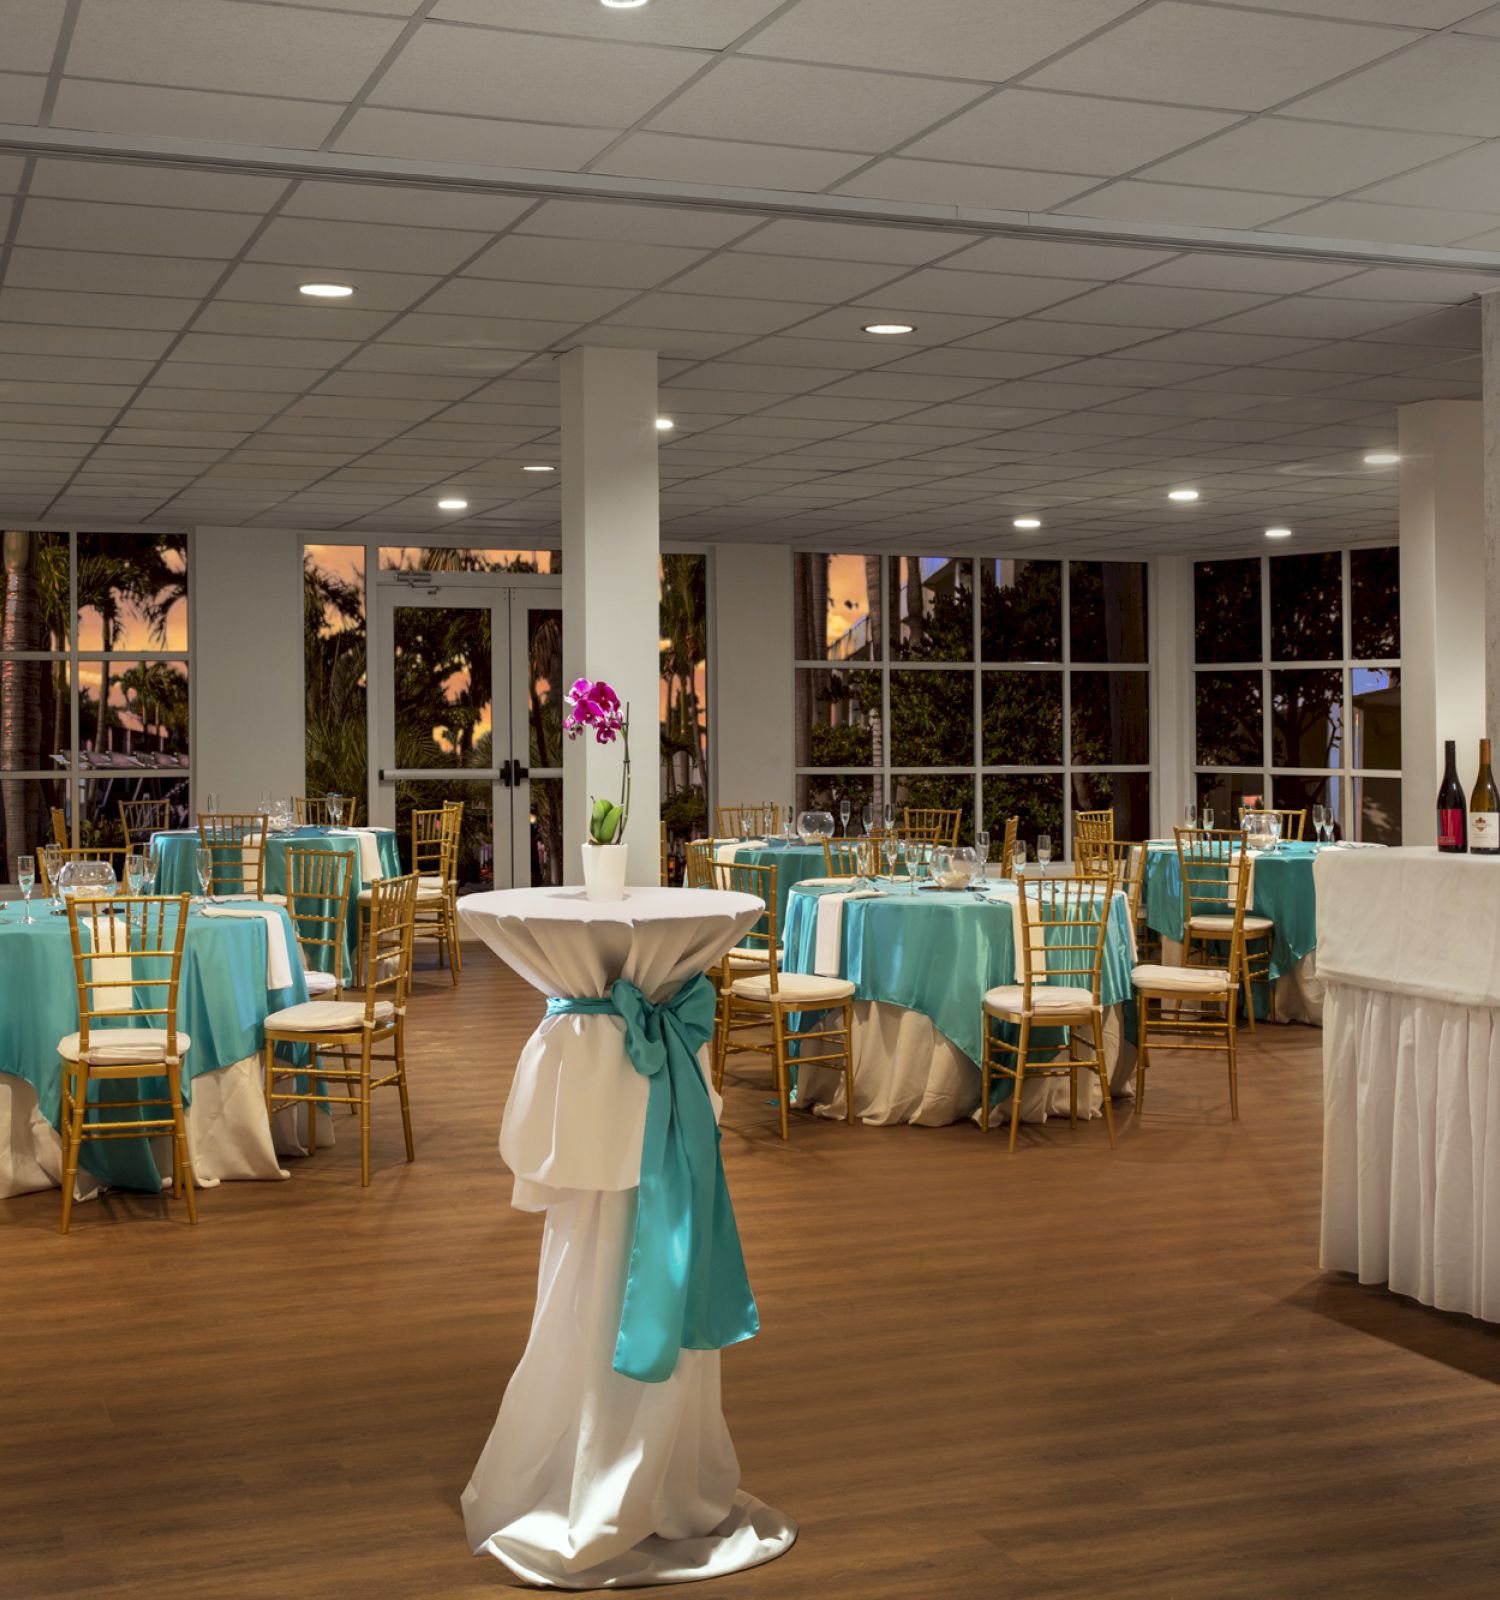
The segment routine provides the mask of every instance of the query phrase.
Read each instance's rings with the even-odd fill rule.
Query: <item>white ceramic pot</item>
[[[621,901],[624,896],[628,845],[622,844],[602,845],[586,842],[581,846],[585,887],[588,900],[596,901]]]

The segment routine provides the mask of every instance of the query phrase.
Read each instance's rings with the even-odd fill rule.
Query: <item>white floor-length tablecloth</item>
[[[536,1307],[530,1335],[462,1502],[472,1551],[494,1556],[523,1580],[568,1589],[627,1587],[713,1577],[768,1561],[791,1547],[797,1524],[739,1489],[739,1466],[720,1405],[719,1351],[683,1351],[670,1378],[654,1385],[623,1376],[612,1365],[635,1210],[649,1084],[626,1054],[623,1022],[614,1016],[563,1014],[545,1018],[521,1052],[501,1128],[500,1153],[513,1175],[513,1205],[546,1214]],[[763,907],[750,896],[696,890],[630,889],[622,903],[589,903],[581,889],[531,889],[473,895],[459,901],[461,924],[548,996],[603,997],[620,977],[638,986],[652,1004],[668,999],[754,925]]]
[[[1385,852],[1324,853],[1317,862],[1319,972],[1326,986],[1323,1045],[1325,1111],[1321,1264],[1443,1309],[1500,1321],[1500,861],[1439,855],[1435,850],[1402,849]]]

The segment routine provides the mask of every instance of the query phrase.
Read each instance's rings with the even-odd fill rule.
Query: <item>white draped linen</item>
[[[1500,862],[1411,848],[1380,852],[1325,852],[1315,866],[1318,903],[1318,971],[1326,989],[1323,1044],[1325,1117],[1320,1264],[1444,1309],[1500,1322]]]
[[[720,1405],[719,1351],[683,1351],[669,1380],[654,1385],[623,1376],[612,1365],[634,1219],[648,1088],[626,1054],[623,1022],[612,1015],[558,1014],[544,1019],[521,1053],[501,1126],[500,1153],[513,1175],[512,1204],[547,1214],[532,1330],[462,1502],[473,1553],[493,1555],[522,1580],[572,1590],[652,1585],[718,1576],[774,1559],[795,1541],[796,1523],[739,1489],[739,1466]],[[589,902],[581,889],[529,889],[472,895],[459,901],[460,922],[544,995],[603,998],[617,978],[636,984],[653,1004],[668,999],[753,927],[764,907],[752,896],[700,890],[630,889],[621,903]]]

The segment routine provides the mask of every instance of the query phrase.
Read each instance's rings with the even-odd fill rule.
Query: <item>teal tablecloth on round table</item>
[[[760,866],[775,866],[777,870],[777,929],[784,940],[790,890],[798,883],[808,878],[821,877],[826,873],[826,858],[821,844],[809,846],[796,842],[789,844],[768,841],[758,844],[737,846],[733,858],[736,864]],[[732,841],[719,841],[716,846],[716,859],[724,860],[725,847]]]
[[[359,835],[310,826],[267,835],[264,892],[284,895],[286,886],[286,853],[288,849],[339,850],[352,855],[353,863],[346,928],[344,982],[351,982],[358,935],[358,896],[372,881],[364,876]],[[157,832],[151,843],[151,856],[156,872],[154,891],[159,894],[198,893],[194,855],[200,842],[197,830]],[[383,877],[398,876],[402,872],[396,831],[378,828],[375,833]],[[324,951],[315,951],[315,967],[327,958]]]
[[[291,988],[267,991],[267,926],[261,918],[209,918],[190,912],[179,990],[178,1025],[192,1039],[183,1072],[183,1101],[191,1103],[193,1079],[257,1054],[264,1048],[264,1018],[271,1012],[308,999],[294,932],[284,910],[265,906],[283,918],[292,978]],[[25,1080],[34,1089],[41,1113],[55,1130],[62,1100],[58,1041],[79,1028],[77,991],[67,918],[52,915],[45,900],[34,902],[34,923],[25,926],[18,901],[0,907],[0,1072]],[[156,1192],[161,1178],[146,1139],[84,1143],[79,1164],[108,1185]],[[93,1085],[93,1099],[135,1098],[136,1079]],[[165,1093],[165,1079],[148,1082],[148,1093]],[[163,991],[144,990],[141,995],[159,996]],[[159,1004],[155,997],[139,1003]]]

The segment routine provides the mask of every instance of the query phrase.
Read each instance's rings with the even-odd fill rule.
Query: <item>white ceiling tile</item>
[[[1402,24],[1411,27],[1435,29],[1445,27],[1472,13],[1475,9],[1474,0],[1242,0],[1245,5],[1268,11],[1310,13],[1330,18],[1376,23]]]
[[[726,245],[756,226],[755,220],[744,216],[668,207],[634,206],[621,202],[556,200],[546,202],[517,225],[518,233],[599,241],[654,244],[707,249]]]
[[[766,301],[661,292],[646,295],[609,319],[612,324],[744,333],[749,334],[773,332],[817,314],[822,308],[818,305],[779,301]]]
[[[212,0],[81,0],[64,70],[72,76],[261,94],[347,100],[356,94],[402,31],[395,20],[291,8],[271,9]]]
[[[946,346],[905,357],[882,368],[883,372],[970,376],[996,381],[1021,377],[1058,366],[1058,357],[989,350],[967,349]]]
[[[675,292],[785,299],[839,301],[860,297],[899,276],[907,269],[898,266],[729,252],[721,253],[678,277],[671,286]]]
[[[1348,277],[1359,270],[1348,263],[1327,264],[1257,255],[1243,257],[1201,253],[1187,253],[1143,272],[1136,281],[1147,284],[1162,284],[1179,287],[1236,290],[1277,295],[1302,291]]]
[[[929,159],[977,162],[1049,171],[1107,176],[1123,173],[1228,127],[1236,120],[1234,114],[1043,92],[1022,88],[1002,91],[949,121],[943,127],[914,141],[903,154]]]
[[[766,337],[735,351],[736,362],[782,364],[807,368],[827,368],[851,371],[884,365],[893,358],[889,342],[869,337],[838,339],[804,337],[799,329],[796,336]]]
[[[570,127],[486,118],[368,107],[357,111],[331,148],[358,153],[393,155],[408,159],[575,171],[607,147],[616,134],[608,129]]]
[[[158,359],[173,339],[168,332],[58,327],[53,325],[0,324],[0,351],[30,354],[78,356],[97,355],[130,359]]]
[[[281,211],[284,216],[428,228],[489,232],[503,229],[526,213],[531,202],[504,195],[415,188],[381,183],[304,180],[298,184]]]
[[[1037,313],[1039,319],[1104,324],[1112,323],[1155,328],[1172,327],[1187,328],[1265,303],[1267,296],[1216,290],[1180,288],[1128,283],[1108,285]]]
[[[374,336],[391,320],[389,312],[357,309],[337,304],[320,304],[300,298],[288,304],[269,304],[235,300],[222,300],[205,307],[194,323],[194,332],[255,335],[285,338],[343,339],[360,340]]]
[[[193,299],[177,299],[139,295],[119,295],[5,287],[0,293],[0,321],[46,323],[64,326],[140,329],[178,329],[186,324],[198,307]]]
[[[429,21],[425,23],[369,93],[369,104],[490,116],[499,107],[516,120],[627,128],[714,59],[704,52],[464,27]]]
[[[1396,342],[1414,345],[1428,344],[1434,346],[1448,345],[1478,349],[1480,343],[1481,311],[1477,303],[1456,307],[1448,307],[1427,314],[1393,328],[1381,330],[1376,337],[1382,342]]]
[[[635,290],[515,282],[464,277],[447,282],[425,301],[422,310],[441,314],[552,320],[576,324],[590,321],[615,309],[631,298]]]
[[[1273,117],[1254,120],[1153,166],[1147,175],[1154,180],[1244,189],[1270,190],[1319,197],[1333,196],[1454,153],[1467,142],[1458,137],[1343,126]],[[1374,198],[1408,199],[1407,193]],[[1419,203],[1450,203],[1441,197]],[[1420,180],[1410,177],[1397,183],[1411,184]]]
[[[0,156],[0,195],[18,193],[25,168],[25,161],[19,156]],[[7,206],[6,213],[8,218],[10,208]]]
[[[347,341],[227,336],[190,333],[183,336],[174,349],[174,360],[220,363],[323,369],[353,353],[357,345]]]
[[[36,161],[28,192],[32,196],[154,206],[262,213],[288,192],[287,179],[226,172],[195,171],[181,167],[157,167],[43,157]]]
[[[985,209],[1043,210],[1094,185],[1095,179],[987,166],[967,165],[920,160],[886,159],[838,185],[836,193]]]
[[[143,383],[151,374],[152,362],[101,358],[75,358],[6,354],[0,356],[0,383],[9,380],[97,382],[131,384]]]
[[[1411,244],[1449,244],[1471,236],[1495,221],[1497,214],[1410,206],[1383,205],[1349,200],[1336,200],[1275,222],[1276,232],[1307,234],[1325,237]]]
[[[1066,278],[1106,280],[1130,275],[1173,258],[1171,251],[1020,238],[995,238],[982,241],[942,262],[944,268]]]
[[[596,240],[563,240],[513,233],[502,239],[464,270],[468,277],[610,287],[649,288],[704,259],[700,250]]]
[[[328,10],[373,13],[404,18],[410,18],[420,7],[424,0],[249,0],[250,3],[305,7]]]
[[[1146,221],[1176,225],[1244,228],[1260,226],[1306,203],[1305,197],[1126,180],[1106,186],[1056,208],[1060,212],[1100,218]]]
[[[17,235],[18,244],[47,248],[111,251],[130,254],[199,257],[227,259],[238,253],[254,229],[255,219],[238,214],[35,198],[25,203]]]
[[[861,164],[859,157],[848,153],[645,132],[628,135],[591,169],[603,173],[729,186],[820,191]]]
[[[736,242],[735,250],[784,255],[916,266],[961,248],[973,238],[969,235],[889,226],[838,223],[790,218],[772,222]]]
[[[1230,317],[1215,325],[1215,331],[1276,334],[1324,339],[1353,338],[1407,321],[1418,308],[1410,303],[1393,301],[1345,300],[1294,296],[1243,314]]]
[[[7,287],[179,296],[200,298],[208,292],[223,271],[222,262],[113,254],[104,252],[21,249],[12,250],[4,277]]]
[[[443,375],[473,375],[474,380],[508,374],[531,358],[534,352],[500,347],[455,345],[445,346],[436,342],[442,330],[436,328],[425,345],[381,342],[366,345],[345,363],[345,370],[353,372],[414,373],[426,376]],[[458,319],[428,319],[444,325]]]
[[[309,280],[307,268],[255,262],[236,265],[217,297],[225,301],[247,301],[279,306],[307,307],[312,304],[299,295],[299,286]],[[311,308],[331,312],[343,309],[363,312],[404,310],[441,281],[433,275],[387,273],[362,269],[348,275],[358,294],[343,308],[334,302]]]
[[[45,73],[50,69],[66,7],[65,0],[6,0],[4,12],[4,58],[6,66],[16,72]]]
[[[913,402],[954,400],[973,393],[985,386],[983,380],[903,374],[892,374],[872,372],[852,376],[828,387],[827,395],[880,400],[907,399]]]
[[[1428,207],[1476,208],[1500,213],[1500,147],[1487,143],[1423,167],[1420,171],[1369,186],[1357,197],[1362,200]]]
[[[472,346],[514,351],[536,352],[571,334],[576,327],[575,323],[473,316],[446,316],[415,312],[402,317],[382,337],[383,341],[396,344]]]
[[[341,109],[333,104],[242,95],[228,95],[209,91],[66,79],[61,83],[50,120],[55,127],[309,149],[317,148],[332,129]]]
[[[906,307],[990,317],[992,321],[1022,316],[1084,292],[1088,286],[1085,282],[1072,280],[1053,282],[1043,278],[995,273],[952,272],[942,268],[924,268],[911,274],[878,300],[894,299]]]
[[[1074,356],[1095,355],[1124,348],[1169,330],[1018,319],[961,340],[963,347]]]
[[[1457,303],[1500,287],[1500,268],[1490,275],[1456,271],[1408,269],[1395,267],[1375,267],[1312,291],[1320,297],[1383,299]]]
[[[1172,335],[1132,348],[1131,357],[1154,360],[1169,360],[1231,366],[1251,364],[1293,354],[1308,347],[1314,341],[1292,338],[1220,333],[1208,330],[1196,330]]]
[[[344,269],[356,272],[361,265],[376,263],[382,268],[417,273],[444,273],[454,270],[486,241],[480,234],[429,228],[409,228],[366,223],[327,221],[277,216],[267,225],[248,254],[252,260]]]
[[[1474,18],[1465,22],[1458,32],[1468,34],[1478,34],[1488,36],[1500,36],[1500,11],[1489,11],[1485,15]]]
[[[21,124],[35,123],[40,114],[46,87],[46,79],[42,75],[31,76],[10,72],[0,72],[0,120]]]
[[[721,50],[776,10],[784,0],[657,0],[648,10],[631,14],[594,6],[563,9],[556,0],[439,0],[430,14],[435,18],[497,27],[559,33],[627,42],[667,44]]]
[[[1391,60],[1368,69],[1286,108],[1288,113],[1298,117],[1486,137],[1500,136],[1500,97],[1494,92],[1500,69],[1500,42],[1451,34],[1435,37]]]
[[[1011,77],[1131,10],[1136,0],[1022,0],[946,0],[942,7],[914,6],[906,0],[804,0],[761,31],[745,49],[751,53],[890,70],[1000,81]]]

